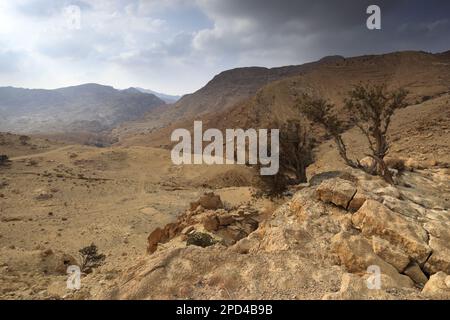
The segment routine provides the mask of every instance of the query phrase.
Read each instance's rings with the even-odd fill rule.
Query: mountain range
[[[182,97],[165,95],[141,88],[131,88],[124,90],[117,90],[111,87],[94,84],[89,84],[53,90],[35,90],[6,87],[0,88],[0,131],[10,131],[24,133],[86,132],[107,134],[121,145],[147,145],[154,146],[169,145],[170,133],[176,128],[191,128],[194,120],[203,120],[205,128],[236,128],[265,127],[275,120],[282,121],[300,116],[295,107],[297,98],[305,92],[326,98],[340,107],[346,94],[355,84],[368,82],[386,85],[390,88],[405,88],[409,92],[408,103],[412,105],[450,93],[450,51],[436,54],[418,51],[405,51],[379,55],[370,55],[347,58],[340,56],[329,56],[315,62],[300,65],[275,68],[251,67],[228,70],[217,75],[202,88],[195,92]],[[347,116],[342,112],[341,117]]]
[[[282,121],[300,116],[295,107],[298,97],[304,93],[311,93],[329,100],[340,108],[347,92],[355,85],[361,83],[386,84],[389,88],[394,89],[402,87],[408,91],[408,103],[412,105],[450,93],[450,51],[436,54],[416,51],[406,51],[379,55],[371,55],[348,58],[337,56],[331,56],[309,64],[270,69],[253,67],[235,69],[223,72],[215,77],[204,87],[192,94],[184,96],[176,103],[162,109],[153,109],[140,119],[122,124],[112,131],[122,145],[145,145],[158,146],[170,144],[170,133],[176,128],[184,128],[191,129],[194,120],[202,120],[205,128],[264,128],[275,120]],[[445,111],[445,106],[440,105],[441,111],[436,110],[435,117]],[[345,118],[346,114],[343,111],[340,115]]]
[[[52,90],[15,88],[16,87],[0,87],[0,131],[10,131],[22,133],[48,133],[81,131],[98,132],[109,129],[123,122],[137,119],[154,108],[165,104],[165,102],[153,94],[142,92],[136,89],[117,90],[110,86],[105,86],[97,84],[85,84]]]

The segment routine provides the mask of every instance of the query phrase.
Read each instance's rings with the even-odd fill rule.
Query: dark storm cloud
[[[242,66],[256,65],[269,67],[309,62],[330,55],[354,56],[404,50],[445,51],[450,49],[450,0],[309,0],[112,0],[22,0],[17,2],[0,1],[0,69],[0,85],[59,87],[84,82],[99,82],[119,87],[138,86],[178,94],[196,90],[221,71]],[[366,29],[367,7],[373,4],[381,6],[382,31]],[[71,20],[64,16],[64,9],[72,5],[80,6],[81,28],[76,30],[66,27]]]
[[[273,65],[283,64],[288,62],[295,63],[295,59],[316,59],[328,54],[356,55],[367,53],[374,53],[397,50],[416,49],[432,51],[440,51],[449,49],[450,39],[450,1],[420,1],[416,0],[378,1],[351,0],[335,1],[318,0],[314,1],[296,0],[265,1],[251,0],[232,0],[224,1],[214,0],[202,2],[202,7],[215,22],[214,28],[200,32],[196,40],[197,47],[207,49],[213,52],[237,53],[238,59],[248,63],[246,56],[259,57],[266,63]],[[382,12],[382,30],[373,31],[366,29],[366,8],[373,3],[379,5]]]

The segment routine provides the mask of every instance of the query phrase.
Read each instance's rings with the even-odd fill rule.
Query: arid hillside
[[[269,69],[260,67],[255,67],[239,68],[225,71],[217,75],[202,88],[194,93],[183,96],[179,101],[167,107],[155,109],[149,112],[141,119],[120,125],[114,131],[114,135],[119,137],[151,132],[175,122],[199,117],[208,114],[215,114],[224,112],[240,102],[242,102],[252,97],[263,87],[272,82],[289,77],[302,74],[315,68],[316,66],[342,60],[344,58],[337,56],[327,57],[315,62],[297,66],[289,66]]]
[[[33,154],[47,152],[64,146],[65,144],[61,142],[57,142],[52,140],[38,138],[25,135],[19,135],[8,133],[4,133],[0,132],[0,154],[6,155],[10,157],[23,156],[30,154]]]
[[[193,120],[203,120],[205,128],[256,128],[265,127],[275,119],[283,121],[287,119],[303,117],[295,107],[298,99],[303,93],[307,93],[326,98],[341,107],[346,94],[353,86],[361,82],[379,84],[385,83],[390,89],[402,87],[409,91],[408,103],[412,106],[394,118],[392,125],[400,131],[405,113],[409,122],[420,122],[426,119],[433,129],[435,123],[443,129],[444,138],[440,141],[448,141],[448,135],[449,119],[448,115],[450,96],[450,53],[432,54],[421,52],[400,52],[385,55],[357,57],[345,59],[337,57],[325,60],[321,63],[311,65],[299,75],[272,82],[259,89],[255,95],[228,108],[224,103],[225,111],[205,114],[197,113],[158,130],[142,130],[145,126],[145,122],[141,122],[133,130],[133,124],[129,122],[130,127],[114,132],[120,138],[119,145],[138,145],[163,146],[170,145],[170,133],[176,128],[184,128],[191,129],[193,125]],[[427,131],[426,126],[420,125],[421,131]],[[342,112],[341,116],[344,120],[346,115]],[[315,126],[310,129],[316,132]]]

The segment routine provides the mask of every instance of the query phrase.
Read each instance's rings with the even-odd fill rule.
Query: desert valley
[[[434,54],[415,50],[347,58],[334,55],[309,64],[269,69],[253,67],[223,71],[195,93],[180,97],[164,97],[136,88],[121,90],[95,84],[90,84],[54,90],[32,90],[4,87],[0,91],[0,299],[450,299],[450,51]],[[274,124],[297,120],[312,138],[312,157],[306,168],[307,181],[292,182],[277,197],[267,193],[258,169],[249,165],[174,165],[171,160],[171,132],[179,127],[193,130],[194,120],[201,120],[206,128],[217,128],[223,132],[228,128],[268,128]],[[395,183],[387,183],[383,178],[348,166],[342,159],[331,136],[296,107],[304,94],[314,94],[334,104],[339,118],[344,122],[350,117],[343,105],[348,92],[360,82],[386,86],[387,90],[406,89],[406,106],[393,114],[386,136],[391,146],[385,159]],[[355,125],[348,123],[342,134],[349,157],[362,160],[369,152],[366,138]],[[67,267],[77,265],[82,271],[80,289],[67,288]],[[382,285],[374,290],[367,286],[370,266],[378,266]]]

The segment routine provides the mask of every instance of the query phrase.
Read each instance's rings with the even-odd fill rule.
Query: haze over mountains
[[[117,90],[112,87],[95,84],[82,85],[51,90],[13,88],[15,87],[0,87],[0,131],[10,131],[22,133],[48,133],[81,131],[98,132],[109,129],[123,122],[137,119],[153,108],[165,104],[165,102],[153,94],[145,93],[135,89]]]
[[[174,103],[178,101],[181,97],[182,96],[176,95],[170,95],[154,91],[149,89],[145,89],[137,87],[134,88],[144,93],[147,93],[152,94],[156,96],[164,101],[168,104]]]

